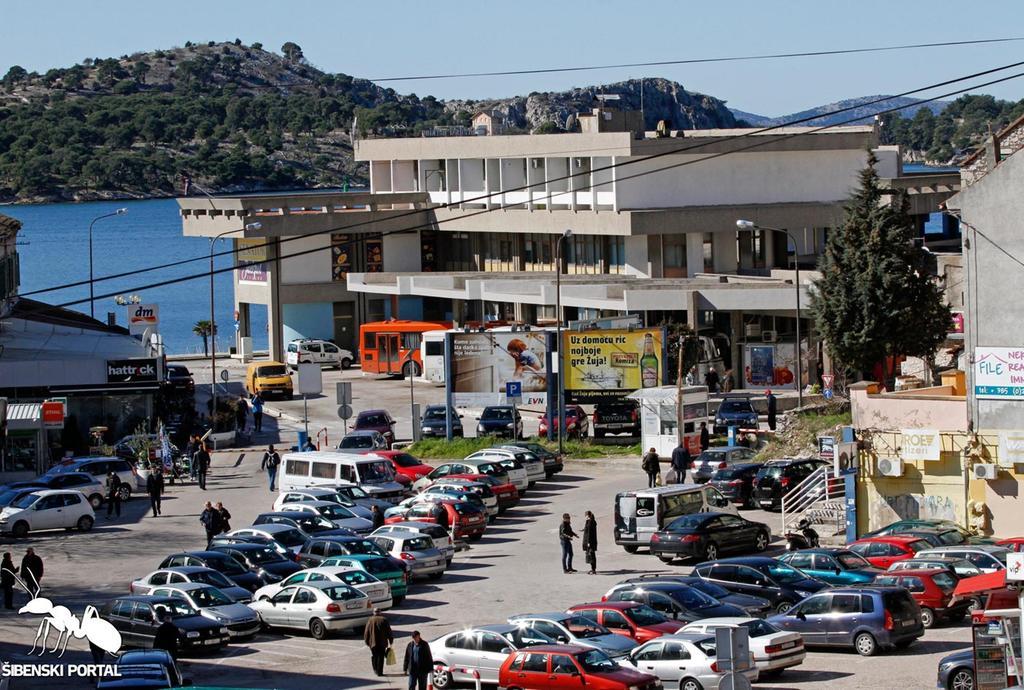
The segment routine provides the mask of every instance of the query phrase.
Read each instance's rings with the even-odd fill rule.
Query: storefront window
[[[7,472],[30,471],[34,472],[37,468],[36,462],[38,451],[37,443],[38,435],[34,430],[30,432],[9,432],[2,470]]]

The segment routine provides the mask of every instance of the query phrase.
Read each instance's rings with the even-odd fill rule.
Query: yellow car
[[[264,361],[250,364],[247,369],[245,383],[246,391],[250,394],[259,393],[263,396],[278,395],[289,399],[293,398],[293,383],[285,364],[274,361]]]

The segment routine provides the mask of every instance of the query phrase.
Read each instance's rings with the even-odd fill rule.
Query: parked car
[[[333,556],[356,554],[369,554],[386,556],[387,552],[368,536],[350,536],[352,537],[326,535],[310,538],[302,547],[296,556],[296,561],[306,568],[313,567],[320,565],[327,559]]]
[[[239,562],[227,554],[219,551],[201,550],[202,551],[182,552],[169,555],[160,564],[157,568],[162,569],[186,566],[197,566],[215,569],[225,576],[236,585],[250,591],[255,591],[262,583],[258,575],[248,570]]]
[[[563,644],[578,645],[582,647],[599,649],[612,658],[621,658],[638,645],[634,640],[613,633],[606,628],[577,613],[568,612],[554,612],[535,614],[522,614],[509,617],[507,622],[511,624],[526,625]]]
[[[895,534],[916,537],[925,541],[932,547],[966,545],[968,542],[962,533],[957,530],[940,527],[917,527],[893,533]]]
[[[908,591],[920,607],[922,623],[925,628],[931,628],[939,621],[954,623],[961,621],[968,613],[971,603],[967,598],[954,601],[953,594],[958,580],[947,572],[937,569],[919,569],[917,570],[904,570],[879,576],[874,583],[880,586],[891,586],[902,587]]]
[[[997,540],[995,543],[1011,551],[1019,552],[1024,551],[1024,537],[1012,537],[1010,538]]]
[[[425,494],[406,507],[397,510],[384,520],[386,525],[404,522],[439,522],[439,511],[443,511],[451,531],[457,539],[463,539],[473,541],[480,539],[486,530],[488,519],[485,509],[458,498]]]
[[[106,491],[104,483],[87,473],[81,472],[65,472],[58,474],[41,476],[34,480],[13,482],[5,485],[5,489],[15,491],[24,489],[28,493],[48,489],[64,489],[78,491],[85,495],[95,511],[103,505]]]
[[[28,533],[56,529],[76,529],[83,532],[91,530],[95,521],[95,515],[93,509],[85,495],[75,490],[63,490],[43,489],[24,496],[0,510],[0,533],[8,534],[17,539],[26,538]]]
[[[179,598],[186,601],[202,615],[226,627],[231,638],[245,638],[254,636],[260,629],[259,621],[254,611],[245,604],[233,601],[228,595],[211,585],[200,583],[184,583],[180,584],[159,586],[151,589],[150,596]]]
[[[412,533],[393,533],[386,535],[374,536],[370,538],[390,555],[406,563],[409,569],[410,578],[425,577],[432,579],[440,579],[444,573],[447,563],[443,554],[434,546],[433,541],[429,536]]]
[[[286,362],[293,369],[297,369],[300,363],[318,363],[325,366],[337,369],[349,369],[355,360],[353,353],[328,341],[312,339],[298,339],[287,343]]]
[[[269,599],[252,602],[252,606],[265,626],[308,630],[314,639],[323,640],[333,632],[346,631],[362,631],[372,612],[372,603],[367,595],[350,586],[336,582],[325,581],[321,582],[309,582],[286,587]]]
[[[461,498],[470,497],[468,502],[477,505],[477,498],[480,502],[479,506],[484,508],[490,521],[494,521],[500,511],[497,497],[488,483],[455,477],[440,479],[430,486],[426,487],[421,495],[428,495],[432,493],[453,494]]]
[[[650,552],[664,562],[669,563],[678,557],[708,560],[715,560],[721,552],[764,552],[771,540],[770,531],[767,525],[727,513],[711,513],[685,515],[675,519],[663,529],[653,534],[650,543]]]
[[[118,677],[132,677],[132,673],[126,673],[124,669],[144,667],[150,668],[157,667],[163,670],[172,688],[190,686],[192,685],[192,680],[183,676],[173,656],[165,650],[159,649],[133,650],[123,652],[118,655],[115,663],[118,673],[111,676],[110,680],[117,681]],[[96,686],[98,690],[104,687],[102,682]]]
[[[214,537],[208,546],[208,550],[221,550],[215,547],[245,544],[254,544],[260,546],[269,548],[283,558],[290,561],[294,558],[293,553],[287,548],[277,541],[261,535],[259,536],[251,534],[242,535],[233,532],[231,533],[223,533]]]
[[[697,483],[707,483],[717,471],[726,469],[741,464],[749,463],[755,456],[756,452],[748,448],[740,446],[722,447],[709,448],[698,455],[693,461],[693,480]]]
[[[937,687],[943,690],[974,690],[976,686],[974,658],[974,648],[968,648],[945,656],[939,661],[937,669]]]
[[[194,394],[195,385],[193,376],[186,366],[182,364],[169,363],[165,365],[165,371],[166,377],[164,382],[164,386],[167,390],[189,394]]]
[[[761,678],[774,677],[786,669],[801,664],[806,657],[803,637],[799,633],[784,631],[764,619],[748,618],[710,618],[687,624],[680,632],[691,633],[714,634],[718,628],[746,628],[748,632],[749,646]]]
[[[178,648],[181,653],[216,651],[222,648],[229,642],[230,636],[227,627],[200,614],[198,610],[186,601],[176,597],[157,597],[146,595],[129,595],[115,598],[104,606],[100,612],[101,618],[107,621],[121,634],[122,646],[149,649],[153,647],[156,631],[162,621],[162,615],[169,614],[178,632]]]
[[[521,490],[531,487],[537,482],[546,479],[546,471],[543,461],[531,452],[519,446],[508,444],[478,451],[467,456],[466,460],[495,460],[509,471],[510,477],[518,488],[517,470],[525,470],[526,485]]]
[[[349,509],[337,503],[329,501],[304,501],[306,502],[284,503],[274,514],[279,514],[299,512],[306,512],[316,515],[329,521],[337,528],[349,530],[357,534],[366,534],[373,530],[373,523],[371,519],[358,516]]]
[[[747,508],[752,508],[756,507],[753,488],[753,482],[762,465],[761,463],[745,462],[740,462],[726,468],[715,470],[708,481],[710,485],[715,487],[727,498],[734,503]]]
[[[133,491],[144,489],[144,483],[139,479],[137,471],[133,463],[125,459],[117,457],[90,457],[86,458],[74,458],[51,467],[44,476],[48,477],[53,475],[71,472],[85,472],[101,483],[105,483],[109,471],[117,474],[122,483],[119,491],[122,502],[129,500]]]
[[[923,557],[916,555],[910,559],[898,561],[890,565],[886,572],[895,572],[908,569],[941,569],[945,570],[959,579],[976,576],[982,573],[981,569],[966,559],[946,556],[931,556]]]
[[[439,525],[435,523],[420,521],[403,521],[384,525],[375,530],[374,535],[386,535],[393,532],[406,532],[424,535],[430,537],[434,545],[444,556],[447,564],[450,565],[454,557],[455,551],[454,544],[450,532]]]
[[[632,668],[655,675],[665,687],[678,688],[682,690],[717,690],[725,678],[725,672],[717,662],[716,636],[703,633],[677,633],[647,643],[631,652],[621,663],[626,668]],[[757,680],[758,672],[751,658],[750,669],[741,673],[749,682]]]
[[[872,565],[883,570],[888,568],[894,562],[911,558],[919,552],[930,547],[926,541],[914,537],[895,535],[890,536],[863,538],[849,544],[849,549],[861,556]]]
[[[425,438],[435,437],[445,438],[447,434],[447,415],[445,405],[429,405],[424,410],[421,421],[421,436]],[[453,437],[464,437],[464,432],[462,421],[463,416],[452,407],[450,413]]]
[[[252,543],[241,543],[237,544],[226,544],[210,545],[209,550],[223,552],[234,558],[245,567],[259,576],[264,583],[275,582],[301,569],[299,565],[268,544]]]
[[[392,506],[393,503],[382,498],[376,498],[360,486],[353,483],[335,485],[331,487],[338,495],[347,500],[353,502],[357,505],[369,510],[376,504],[383,511]]]
[[[787,553],[778,557],[780,561],[784,562],[814,578],[832,585],[853,585],[870,583],[885,571],[874,566],[857,553],[848,549],[836,548],[816,548]]]
[[[274,361],[259,361],[248,365],[244,384],[244,388],[247,394],[252,395],[258,393],[265,398],[275,395],[285,399],[293,399],[293,382],[285,364]]]
[[[945,546],[920,550],[919,554],[923,557],[938,556],[947,556],[966,559],[978,567],[983,573],[990,572],[995,572],[1006,568],[1006,554],[1010,552],[1005,547],[994,545],[982,545]]]
[[[770,557],[755,556],[724,559],[698,564],[693,570],[693,574],[717,584],[730,591],[762,597],[768,599],[776,612],[785,613],[796,603],[816,592],[829,587],[825,582],[811,578],[799,570]]]
[[[283,505],[311,501],[327,501],[335,503],[347,508],[358,517],[372,519],[372,512],[370,507],[361,505],[351,498],[341,493],[338,489],[331,487],[311,487],[307,488],[298,488],[280,492],[272,507],[274,511],[280,511]],[[360,489],[368,498],[370,496]]]
[[[753,480],[754,499],[761,508],[771,510],[781,509],[782,497],[825,463],[816,459],[784,459],[782,460],[772,460],[762,466]]]
[[[457,683],[473,682],[473,671],[479,674],[481,682],[490,685],[498,683],[499,670],[511,652],[539,645],[555,644],[555,641],[530,627],[503,623],[494,625],[475,626],[444,635],[430,642],[430,646],[435,668],[432,678],[432,685],[435,690],[447,690]]]
[[[365,451],[386,450],[391,447],[386,437],[378,431],[370,429],[365,429],[361,430],[354,430],[345,435],[337,446],[338,450],[359,451]]]
[[[271,599],[284,588],[307,582],[334,582],[346,584],[366,594],[371,600],[373,608],[387,609],[392,607],[393,599],[390,585],[360,568],[341,566],[320,566],[299,571],[280,582],[266,585],[253,594],[255,601]]]
[[[403,567],[403,562],[388,555],[380,555],[376,553],[357,554],[353,554],[331,556],[320,562],[321,567],[338,566],[362,570],[387,583],[390,587],[394,606],[402,603],[407,595],[409,578],[407,569]]]
[[[363,430],[370,430],[379,432],[385,439],[387,443],[387,448],[390,448],[394,438],[393,428],[396,423],[389,413],[389,412],[383,409],[370,409],[358,413],[355,420],[350,426],[350,430],[354,431]]]
[[[545,690],[579,685],[596,690],[658,690],[662,687],[657,677],[619,664],[602,650],[574,644],[537,646],[509,654],[499,670],[498,687],[531,688]]]
[[[517,407],[506,405],[485,407],[478,418],[477,431],[478,436],[492,435],[513,438],[519,438],[523,436],[523,422]]]
[[[580,405],[565,405],[566,431],[564,437],[581,439],[588,436],[590,422],[589,417]],[[538,437],[547,437],[549,428],[548,416],[542,413],[539,417]],[[550,426],[556,433],[559,427],[559,415],[553,414]],[[521,431],[518,435],[522,436]]]
[[[503,476],[515,486],[520,495],[525,495],[530,483],[530,476],[524,465],[517,458],[505,457],[481,456],[474,453],[462,461],[462,465],[470,467],[470,473],[482,473],[500,477]],[[492,471],[486,468],[494,468]]]
[[[452,461],[438,464],[431,472],[413,483],[413,489],[419,491],[428,486],[437,480],[447,476],[462,476],[482,474],[490,476],[505,484],[511,484],[518,491],[517,486],[510,481],[508,470],[493,460],[469,463],[465,461]]]
[[[432,471],[433,467],[423,462],[418,458],[405,451],[396,451],[382,450],[375,453],[377,455],[388,459],[391,461],[397,476],[402,476],[406,477],[412,481],[416,480]]]
[[[759,421],[758,415],[748,397],[727,397],[722,400],[715,415],[713,433],[725,433],[730,426],[746,429],[757,429]]]
[[[167,585],[180,585],[188,583],[196,583],[214,586],[234,601],[241,603],[247,603],[252,600],[252,591],[239,586],[219,571],[203,566],[176,566],[159,569],[141,578],[132,581],[129,585],[129,593],[136,595],[143,595],[150,594],[154,588]]]
[[[924,634],[920,608],[905,589],[894,587],[873,587],[839,588],[810,596],[786,612],[768,618],[769,622],[781,629],[801,633],[807,646],[851,647],[864,656],[872,656],[881,649],[904,648]]]
[[[635,437],[640,435],[640,414],[639,401],[624,399],[618,401],[596,404],[593,416],[594,438],[603,438],[608,435],[626,434],[628,436]]]
[[[901,533],[905,531],[920,528],[939,528],[945,530],[954,530],[960,533],[964,541],[973,544],[994,544],[996,540],[992,538],[976,535],[960,526],[955,521],[939,519],[913,518],[896,521],[878,530],[864,534],[863,537],[884,536]]]
[[[501,478],[485,474],[475,473],[450,474],[437,481],[460,481],[477,482],[488,485],[496,498],[499,516],[508,509],[517,506],[520,499],[518,491],[512,483]]]
[[[536,442],[529,442],[520,440],[514,444],[507,444],[495,446],[503,448],[521,448],[531,453],[537,457],[543,462],[547,479],[562,471],[564,466],[562,457],[557,453]]]
[[[633,601],[606,601],[604,602],[577,605],[569,608],[567,612],[579,614],[617,634],[628,637],[639,643],[643,643],[661,636],[676,632],[683,626],[680,622],[671,620],[659,612],[644,604]]]
[[[724,617],[743,616],[745,612],[736,606],[725,604],[692,586],[676,582],[663,581],[638,584],[616,585],[603,596],[602,600],[613,602],[635,602],[644,604],[672,620],[686,623],[710,617]]]
[[[723,604],[727,604],[742,610],[746,615],[764,619],[771,611],[773,605],[765,598],[732,592],[713,582],[691,575],[672,575],[650,574],[627,579],[620,584],[634,584],[642,586],[652,583],[661,582],[672,582],[687,585],[707,595]]]
[[[255,537],[271,541],[275,543],[294,557],[306,542],[309,536],[301,530],[289,524],[262,524],[234,530],[222,536],[233,537]]]
[[[316,513],[304,510],[295,511],[273,511],[259,514],[253,521],[253,527],[275,524],[285,525],[296,528],[307,536],[322,535],[352,536],[356,533],[352,530],[338,527],[330,520]]]

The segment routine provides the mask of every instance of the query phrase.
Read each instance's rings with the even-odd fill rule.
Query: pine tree
[[[860,185],[847,204],[845,224],[830,234],[825,251],[819,262],[820,279],[815,282],[811,305],[817,329],[822,335],[833,357],[847,367],[866,373],[889,356],[915,356],[930,360],[935,350],[944,340],[951,324],[951,314],[940,289],[927,268],[926,252],[914,245],[914,223],[908,212],[908,203],[904,193],[895,194],[887,205],[882,205],[883,194],[875,167],[877,159],[869,153],[868,165],[859,175]],[[887,378],[891,380],[896,372],[887,371]]]

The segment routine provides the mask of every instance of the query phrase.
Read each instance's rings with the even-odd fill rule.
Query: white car
[[[527,472],[528,484],[531,488],[536,482],[545,480],[547,476],[543,460],[529,450],[519,447],[507,445],[484,449],[474,452],[468,458],[486,458],[499,461],[507,469],[513,469],[517,464]],[[507,462],[513,460],[517,463]]]
[[[352,352],[341,348],[327,341],[310,339],[293,340],[287,345],[286,362],[291,368],[296,369],[300,363],[307,363],[312,362],[338,369],[349,369],[355,360]]]
[[[499,466],[507,475],[510,482],[514,485],[521,495],[525,494],[530,484],[528,473],[521,463],[511,457],[483,456],[479,452],[470,455],[461,462],[472,467],[477,467],[482,464],[493,464]]]
[[[345,584],[334,582],[312,582],[286,587],[269,599],[254,601],[252,606],[266,626],[307,629],[315,639],[325,639],[332,631],[362,631],[372,612],[372,603],[367,595]]]
[[[283,505],[312,501],[328,501],[337,503],[347,508],[357,516],[372,520],[372,512],[368,506],[362,506],[333,488],[326,487],[294,488],[287,491],[281,491],[273,506],[274,513],[281,511]]]
[[[355,515],[351,510],[337,503],[326,501],[303,501],[305,502],[288,503],[282,504],[278,511],[286,511],[307,512],[324,518],[332,522],[336,527],[349,529],[359,534],[367,534],[373,530],[373,524],[372,520]]]
[[[235,602],[246,603],[252,601],[252,592],[236,585],[223,574],[216,570],[201,566],[178,566],[157,570],[143,577],[132,581],[129,586],[129,592],[134,595],[143,595],[150,594],[154,588],[167,585],[174,586],[190,583],[199,583],[213,586],[225,594]]]
[[[384,536],[393,532],[411,533],[429,536],[432,540],[435,546],[444,556],[447,564],[451,565],[455,552],[455,547],[450,532],[443,527],[435,523],[414,521],[406,521],[383,525],[373,532],[371,536]]]
[[[152,589],[149,595],[174,597],[185,600],[204,616],[219,623],[227,628],[230,637],[237,638],[251,637],[260,631],[260,623],[255,611],[245,604],[237,602],[216,587],[200,583],[183,583],[185,584],[159,586]]]
[[[686,625],[680,632],[707,633],[713,635],[718,628],[731,628],[746,627],[749,634],[749,648],[754,657],[756,667],[762,675],[778,674],[784,669],[801,664],[806,656],[803,638],[799,633],[784,631],[764,620],[750,617],[721,617],[704,619]]]
[[[375,608],[385,609],[393,607],[393,602],[390,585],[380,580],[368,572],[357,568],[338,566],[321,566],[300,571],[291,575],[280,582],[266,585],[258,589],[254,594],[256,600],[273,598],[276,594],[286,587],[308,582],[336,582],[348,585],[369,596]]]
[[[716,636],[701,633],[679,632],[652,640],[632,650],[619,664],[657,676],[667,688],[678,688],[682,690],[717,690],[725,677],[725,672],[717,666]],[[753,664],[753,655],[750,656],[751,668],[741,674],[752,683],[758,679],[758,671]]]
[[[85,495],[76,490],[40,490],[17,500],[0,510],[0,533],[9,534],[16,538],[23,538],[31,532],[52,529],[77,529],[84,532],[91,529],[95,521],[94,511]]]

